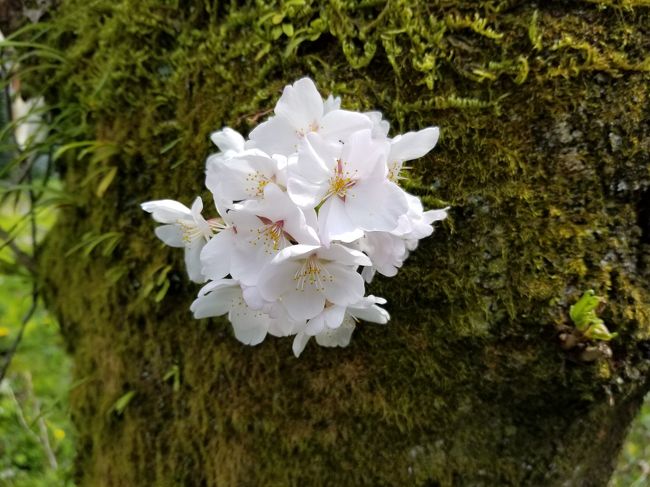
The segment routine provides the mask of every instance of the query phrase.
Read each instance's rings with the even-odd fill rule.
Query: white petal
[[[210,239],[210,241],[204,246],[200,256],[202,272],[203,275],[213,280],[220,279],[230,274],[232,257],[234,250],[233,231],[230,229],[225,229]]]
[[[385,310],[373,304],[370,308],[360,308],[356,309],[348,308],[348,313],[358,319],[368,322],[383,324],[387,323],[389,321],[390,317],[389,313]]]
[[[201,197],[197,197],[193,203],[191,209],[192,216],[194,221],[198,228],[205,237],[209,237],[212,233],[212,232],[207,222],[201,213],[203,209],[203,203]]]
[[[446,219],[448,215],[447,211],[449,208],[434,210],[428,210],[423,213],[424,219],[427,223],[431,224],[435,221],[440,221]]]
[[[205,244],[205,240],[201,238],[192,241],[185,249],[185,259],[186,269],[189,277],[193,282],[202,283],[206,281],[206,277],[202,274],[202,266],[200,258],[201,252]]]
[[[355,324],[353,320],[347,317],[339,328],[333,329],[327,329],[322,333],[315,337],[316,341],[320,346],[329,347],[345,347],[349,345],[352,334],[355,328]]]
[[[346,142],[351,133],[361,130],[372,128],[372,122],[368,117],[361,113],[342,110],[334,110],[327,113],[321,120],[319,133],[325,138],[332,141],[337,141]]]
[[[393,231],[398,225],[399,217],[406,214],[408,210],[408,205],[403,191],[395,184],[386,180],[377,180],[373,179],[360,182],[348,190],[346,198],[346,210],[352,221],[365,231]]]
[[[244,300],[249,307],[254,310],[261,310],[266,303],[259,292],[259,289],[255,286],[242,287],[242,293]]]
[[[305,283],[304,287],[297,289],[294,287],[290,289],[282,295],[282,302],[288,313],[291,318],[298,321],[303,320],[308,320],[316,316],[324,309],[325,301],[325,297],[321,291],[316,286]]]
[[[192,219],[191,210],[179,202],[173,200],[165,199],[146,202],[141,204],[142,209],[152,214],[153,220],[163,223],[174,223],[180,220]]]
[[[294,128],[298,130],[302,130],[306,134],[309,128],[317,128],[320,120],[323,114],[323,101],[312,80],[308,78],[302,78],[290,85],[285,87],[282,95],[278,101],[275,108],[275,113],[289,121]]]
[[[199,319],[216,316],[220,316],[225,314],[229,311],[233,301],[241,292],[235,281],[227,281],[225,280],[214,283],[219,287],[209,286],[213,283],[208,284],[203,288],[214,287],[211,291],[206,294],[200,295],[192,304],[190,309],[193,313],[195,318]]]
[[[343,145],[337,141],[330,141],[322,137],[316,133],[310,133],[304,138],[304,143],[300,145],[298,152],[298,158],[295,170],[305,179],[313,183],[327,182],[332,174],[342,153]]]
[[[327,99],[324,101],[323,105],[323,109],[324,113],[327,113],[333,110],[337,110],[340,109],[341,103],[341,98],[339,97],[334,97],[330,94]]]
[[[257,149],[252,149],[222,162],[218,171],[215,186],[215,191],[223,200],[236,201],[262,197],[264,186],[273,179],[277,171],[277,161]]]
[[[299,357],[303,351],[310,338],[310,336],[304,333],[298,333],[295,337],[293,342],[292,349],[295,356]]]
[[[257,285],[260,272],[274,257],[277,253],[270,247],[264,244],[261,240],[256,246],[249,246],[245,248],[240,247],[236,248],[232,255],[231,270],[232,277],[238,280],[243,284],[247,286],[255,286]]]
[[[361,273],[362,276],[366,283],[370,284],[373,280],[376,272],[375,268],[371,266],[367,267],[364,267]]]
[[[365,292],[365,288],[364,281],[361,275],[352,268],[333,263],[328,263],[324,265],[331,276],[331,281],[326,283],[323,292],[328,301],[341,306],[346,306],[354,303],[360,300],[363,296]]]
[[[260,272],[257,283],[260,294],[266,301],[274,302],[284,294],[296,287],[296,281],[294,277],[301,267],[300,263],[289,261],[280,261],[278,262],[273,262],[265,266]]]
[[[325,325],[329,328],[337,328],[340,326],[344,319],[346,311],[346,308],[342,306],[329,306],[324,310],[323,314]]]
[[[182,229],[179,225],[175,224],[166,224],[168,225],[163,225],[156,228],[155,231],[156,236],[161,240],[167,245],[173,247],[185,247],[185,242],[183,239],[183,233]]]
[[[385,140],[372,139],[370,129],[357,131],[351,135],[342,152],[341,159],[344,170],[350,173],[354,179],[361,180],[370,177],[384,178],[389,170],[386,163],[390,148],[390,144]]]
[[[321,247],[317,246],[298,244],[300,245],[293,245],[284,249],[278,253],[274,259],[274,263],[278,263],[283,262],[289,260],[304,259],[313,253],[322,249]]]
[[[195,319],[201,319],[209,317],[220,316],[226,314],[229,310],[229,302],[222,302],[214,298],[210,295],[199,297],[192,303],[190,307]]]
[[[382,115],[381,112],[374,111],[372,112],[365,112],[364,114],[371,120],[372,124],[372,138],[383,139],[387,137],[390,127],[389,123],[382,119]]]
[[[321,240],[324,245],[329,245],[330,241],[337,240],[344,242],[351,242],[360,238],[363,236],[363,231],[354,224],[348,216],[343,202],[338,196],[334,195],[327,199],[320,208],[318,215],[319,233]]]
[[[312,209],[316,207],[320,203],[327,192],[329,184],[328,182],[317,183],[312,183],[301,177],[297,176],[290,176],[287,185],[287,190],[290,197],[294,203],[301,207]]]
[[[223,152],[230,151],[243,151],[245,141],[242,135],[236,131],[228,127],[225,127],[220,131],[213,132],[210,136],[210,138],[215,145]]]
[[[275,116],[257,126],[249,135],[251,146],[258,148],[271,155],[276,154],[281,154],[287,156],[297,151],[302,138],[297,133],[294,127],[286,119]]]
[[[266,335],[269,326],[270,318],[263,313],[252,309],[248,306],[241,297],[235,299],[229,313],[228,317],[232,325],[235,336],[240,342],[249,345],[256,345],[262,342]]]
[[[389,161],[407,161],[417,159],[424,156],[435,147],[439,137],[439,127],[429,127],[417,132],[409,132],[400,136],[395,137],[391,142],[391,147]]]
[[[312,336],[316,335],[322,332],[325,328],[324,313],[321,313],[316,316],[308,321],[304,330],[305,333]]]
[[[372,265],[370,260],[366,255],[359,251],[339,244],[333,244],[328,248],[320,248],[318,251],[318,255],[320,259],[328,260],[343,265],[359,265],[368,266]]]

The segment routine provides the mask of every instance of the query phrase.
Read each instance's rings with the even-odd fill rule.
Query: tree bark
[[[59,158],[59,169],[70,197],[41,252],[45,294],[61,322],[79,381],[70,398],[78,435],[77,479],[81,486],[485,485],[605,486],[611,473],[619,447],[648,387],[650,342],[649,222],[650,10],[644,1],[332,1],[260,2],[68,0],[58,7],[37,39],[62,52],[66,60],[33,75],[33,85],[46,85],[48,100],[59,105],[61,142],[95,141]],[[305,75],[311,76],[324,94],[341,94],[344,108],[382,111],[396,133],[438,125],[443,135],[432,155],[413,164],[404,185],[430,207],[451,206],[449,219],[414,252],[396,278],[377,278],[368,291],[387,298],[392,319],[387,326],[360,324],[348,349],[320,349],[311,343],[299,360],[291,355],[291,340],[269,338],[255,348],[239,345],[225,320],[194,321],[188,309],[198,289],[184,276],[181,252],[160,246],[139,202],[166,197],[189,203],[197,193],[210,200],[203,188],[204,158],[212,151],[207,134],[226,125],[246,133],[271,110],[283,86]],[[558,328],[572,326],[567,310],[589,288],[608,300],[600,316],[618,336],[609,344],[614,355],[588,362],[559,346]]]

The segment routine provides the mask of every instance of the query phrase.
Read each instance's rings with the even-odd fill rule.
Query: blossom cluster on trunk
[[[191,280],[205,284],[190,307],[196,319],[227,315],[238,341],[255,346],[267,336],[294,336],[293,351],[298,357],[312,336],[320,346],[347,346],[358,320],[384,324],[390,316],[381,306],[387,300],[365,294],[365,285],[377,274],[393,277],[419,241],[433,232],[432,222],[446,218],[446,209],[425,211],[419,198],[404,191],[399,185],[404,163],[425,156],[437,143],[439,132],[437,126],[388,138],[389,125],[378,112],[359,113],[340,109],[340,98],[323,99],[309,77],[285,87],[272,116],[252,130],[247,139],[229,127],[210,136],[220,151],[206,160],[206,187],[211,191],[219,217],[206,219],[202,216],[203,202],[197,197],[190,209],[174,200],[156,200],[141,204],[161,224],[155,234],[167,245],[184,248],[186,267]]]

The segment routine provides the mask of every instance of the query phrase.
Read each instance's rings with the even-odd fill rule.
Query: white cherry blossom
[[[270,183],[283,184],[285,178],[283,172],[288,164],[285,156],[277,155],[272,157],[257,149],[251,149],[233,154],[227,157],[216,158],[211,161],[206,170],[206,187],[224,204],[231,207],[233,203],[251,199],[263,198],[265,186]]]
[[[201,271],[200,255],[203,248],[215,231],[221,229],[223,224],[219,218],[205,220],[201,214],[203,207],[202,199],[198,196],[190,209],[175,200],[158,200],[146,202],[141,204],[142,209],[152,214],[153,220],[165,224],[154,229],[156,236],[166,244],[172,247],[180,247],[185,248],[185,261],[188,274],[192,281],[202,283],[206,280]]]
[[[268,336],[293,337],[293,353],[299,357],[311,337],[322,347],[347,347],[358,322],[386,323],[390,316],[381,306],[386,299],[365,295],[365,282],[370,282],[377,273],[392,278],[422,239],[432,234],[434,222],[446,219],[448,208],[425,210],[420,199],[399,187],[405,162],[425,156],[437,143],[439,134],[437,126],[388,138],[390,125],[377,110],[363,113],[342,110],[340,97],[322,98],[311,79],[305,77],[284,88],[271,117],[254,128],[247,138],[228,126],[209,136],[219,151],[207,157],[205,185],[212,193],[219,218],[205,219],[201,214],[203,203],[198,197],[190,209],[174,200],[149,201],[141,205],[160,225],[154,233],[169,246],[184,248],[187,271],[191,279],[205,284],[190,308],[196,319],[227,315],[238,341],[255,346]]]
[[[350,306],[343,307],[330,304],[320,314],[308,321],[304,330],[296,334],[293,344],[293,351],[296,357],[300,355],[311,337],[314,336],[319,345],[327,347],[344,347],[348,345],[357,322],[361,320],[368,322],[383,324],[387,323],[390,318],[389,313],[377,305],[386,303],[385,299],[369,295]]]
[[[371,122],[368,117],[360,113],[337,109],[337,101],[333,99],[324,104],[322,97],[318,92],[312,80],[308,78],[302,78],[291,85],[285,87],[282,95],[274,109],[275,115],[255,128],[250,134],[251,146],[256,147],[269,154],[281,154],[288,156],[298,150],[299,146],[306,134],[317,132],[326,139],[334,141],[341,140],[345,141],[350,134],[357,130],[371,127]]]
[[[436,146],[439,136],[439,131],[438,127],[430,127],[417,132],[409,132],[405,134],[397,136],[390,141],[390,152],[388,158],[388,177],[395,182],[399,181],[404,162],[420,158],[430,152]]]
[[[280,301],[292,319],[297,320],[311,319],[323,311],[326,301],[342,306],[347,306],[360,300],[364,293],[364,283],[362,277],[356,270],[359,265],[372,265],[367,256],[360,252],[334,243],[330,248],[306,245],[294,245],[284,249],[261,271],[257,286],[262,297],[269,301]]]
[[[390,146],[387,141],[373,139],[369,128],[352,134],[345,145],[329,142],[316,134],[306,136],[306,142],[299,153],[299,158],[294,170],[289,174],[288,193],[297,204],[306,207],[319,207],[318,222],[320,238],[326,246],[333,240],[351,242],[363,236],[363,231],[391,231],[398,227],[400,217],[408,212],[408,204],[404,191],[387,178],[386,162]]]
[[[308,225],[304,214],[277,185],[270,183],[265,187],[263,199],[257,200],[249,200],[237,206],[229,215],[237,232],[233,236],[235,243],[231,272],[233,276],[245,285],[255,285],[260,271],[278,252],[290,245],[296,243],[319,246],[320,242],[315,230]]]

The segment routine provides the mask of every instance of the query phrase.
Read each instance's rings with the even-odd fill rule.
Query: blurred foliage
[[[70,478],[74,452],[74,437],[69,414],[67,399],[71,377],[71,363],[64,350],[56,321],[39,305],[37,310],[27,324],[22,340],[12,361],[7,376],[0,385],[0,485],[10,487],[65,486],[72,485]],[[19,330],[21,321],[31,304],[31,279],[25,276],[0,274],[0,359],[4,359]],[[4,225],[23,229],[17,235],[16,242],[26,251],[29,244],[28,228],[20,224],[28,207],[27,199],[23,198],[16,203],[5,203],[0,209],[0,220]],[[37,222],[40,236],[53,223],[54,210],[40,212]],[[6,260],[12,257],[9,249],[5,246],[0,252],[0,259]]]
[[[616,470],[610,483],[610,487],[640,487],[650,485],[650,396],[647,396],[639,414],[633,423],[621,453]]]

